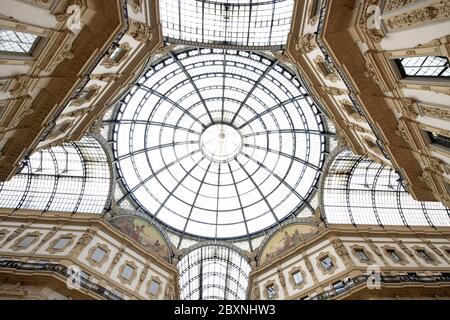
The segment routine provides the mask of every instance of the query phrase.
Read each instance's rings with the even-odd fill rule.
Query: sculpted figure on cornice
[[[14,239],[24,232],[27,227],[28,226],[22,225],[21,225],[6,239],[5,243],[8,242],[12,241]]]
[[[129,25],[130,23],[128,34],[129,34],[136,40],[140,42],[144,43],[151,40],[152,38],[152,32],[150,26],[144,23],[135,20],[129,19]]]
[[[323,87],[323,90],[327,93],[334,96],[338,96],[348,94],[348,92],[347,90],[334,87]]]
[[[316,36],[312,33],[308,33],[300,36],[296,44],[296,50],[298,50],[300,54],[306,54],[310,52],[311,52],[317,48]]]

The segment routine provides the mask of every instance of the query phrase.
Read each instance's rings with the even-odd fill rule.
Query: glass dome
[[[173,52],[153,65],[118,105],[114,121],[113,146],[117,169],[124,192],[117,204],[130,200],[137,208],[181,234],[210,239],[248,238],[278,224],[289,216],[294,216],[306,206],[313,210],[309,202],[315,191],[324,161],[325,131],[320,112],[297,78],[277,61],[260,54],[232,50],[212,49],[190,49],[179,52]]]

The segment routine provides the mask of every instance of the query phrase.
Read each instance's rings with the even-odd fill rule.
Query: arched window
[[[331,224],[380,225],[432,226],[450,226],[450,210],[438,202],[422,202],[414,200],[410,194],[404,189],[399,176],[392,168],[374,162],[365,157],[356,155],[347,150],[337,155],[330,164],[323,185],[322,194],[324,214],[327,222]]]
[[[219,245],[205,245],[190,252],[182,258],[178,264],[180,292],[180,296],[182,300],[244,300],[246,296],[250,266],[246,260],[240,253],[227,247]]]
[[[20,172],[9,181],[0,183],[0,207],[4,208],[52,211],[94,213],[102,213],[106,207],[110,192],[111,174],[106,154],[99,142],[93,138],[88,136],[77,142],[66,143],[49,149],[35,152],[28,160],[24,161],[24,165]]]

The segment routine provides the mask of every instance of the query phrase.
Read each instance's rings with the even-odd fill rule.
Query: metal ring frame
[[[141,210],[170,227],[179,234],[210,239],[250,238],[294,215],[305,206],[315,211],[308,202],[316,189],[325,156],[326,134],[321,113],[296,76],[270,58],[256,53],[215,49],[188,49],[177,52],[171,52],[168,56],[152,65],[148,71],[119,103],[113,120],[112,143],[120,183],[125,191],[123,197],[117,201],[119,205],[128,198]],[[230,125],[241,133],[244,140],[242,152],[228,164],[215,164],[204,157],[198,148],[198,142],[204,130],[217,123]],[[230,222],[222,222],[224,214],[241,216]],[[246,216],[250,210],[253,214],[250,219]],[[227,207],[234,200],[235,207]]]

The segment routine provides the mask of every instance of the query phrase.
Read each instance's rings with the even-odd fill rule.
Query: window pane
[[[131,279],[132,276],[135,270],[134,268],[128,265],[126,265],[123,270],[122,275],[123,278],[127,280]]]
[[[25,238],[21,240],[18,246],[18,247],[25,248],[26,248],[31,245],[31,243],[38,237],[34,236],[26,236]]]
[[[398,59],[397,62],[404,76],[413,76],[438,77],[450,77],[449,61],[447,57],[431,56],[425,56],[423,57],[415,57]]]
[[[301,273],[302,272],[298,271],[293,274],[293,277],[295,284],[299,285],[303,282],[303,278]]]
[[[38,38],[38,36],[32,34],[14,31],[12,30],[0,29],[0,51],[20,53],[30,53],[34,45]]]
[[[56,244],[55,244],[53,248],[57,250],[58,250],[62,249],[66,247],[70,240],[71,239],[65,238],[61,238],[61,240],[60,238]]]
[[[92,255],[91,259],[98,263],[99,262],[102,260],[106,253],[106,251],[100,248],[96,248],[93,254]]]
[[[159,283],[155,281],[152,280],[151,284],[150,285],[149,290],[150,294],[154,295],[158,292],[159,288]]]
[[[244,47],[269,47],[273,49],[279,49],[285,46],[290,29],[294,2],[293,0],[236,0],[222,1],[160,0],[160,12],[163,34],[167,42],[195,43]]]

